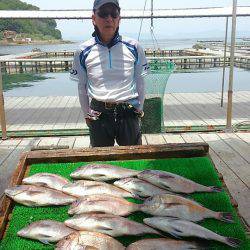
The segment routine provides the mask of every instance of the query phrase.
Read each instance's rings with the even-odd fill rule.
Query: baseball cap
[[[97,10],[98,9],[103,5],[109,3],[111,3],[115,5],[119,8],[120,8],[119,5],[119,4],[118,0],[96,0],[94,1],[93,10]]]

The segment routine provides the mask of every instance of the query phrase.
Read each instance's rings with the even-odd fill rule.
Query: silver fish
[[[76,200],[76,198],[63,193],[59,191],[43,187],[30,185],[19,185],[5,190],[5,194],[14,200],[15,202],[20,203],[27,206],[41,206],[60,205],[66,205],[71,203]]]
[[[217,234],[214,232],[210,230],[192,222],[175,218],[163,217],[154,217],[150,218],[146,218],[142,221],[146,224],[150,226],[161,230],[162,231],[166,232],[176,237],[182,236],[187,237],[196,237],[205,239],[218,241],[228,245],[232,247],[238,247],[241,241],[238,239],[227,237]]]
[[[79,168],[70,175],[73,179],[85,179],[101,181],[105,181],[124,178],[135,176],[140,172],[135,170],[134,170],[108,164],[97,163],[95,164],[90,164],[83,166]]]
[[[233,221],[232,214],[230,213],[216,212],[206,208],[198,203],[194,201],[180,196],[168,194],[164,194],[158,195],[146,199],[142,205],[140,205],[140,210],[146,213],[157,216],[166,216],[179,218],[187,220],[197,222],[195,221],[200,221],[206,218],[212,218],[231,223]]]
[[[136,197],[138,198],[142,198],[151,196],[159,194],[162,194],[169,193],[169,192],[156,186],[151,184],[151,183],[135,178],[126,178],[114,182],[114,185],[121,188],[126,190],[131,193]]]
[[[64,225],[64,223],[59,222],[51,220],[41,220],[32,223],[26,227],[20,230],[17,234],[22,237],[33,239],[40,241],[46,244],[48,244],[48,242],[56,242],[62,239],[72,233],[76,231]]]
[[[127,250],[196,250],[201,249],[199,245],[197,243],[179,240],[176,240],[164,238],[156,238],[154,239],[143,239],[135,242],[129,245],[126,249]]]
[[[205,186],[188,179],[178,175],[168,172],[157,170],[144,170],[137,175],[139,179],[141,179],[149,182],[159,187],[173,192],[180,193],[185,193],[204,192],[220,192],[221,188],[216,187],[212,186]]]
[[[121,216],[126,216],[130,214],[139,209],[139,205],[134,203],[130,202],[123,198],[110,195],[103,194],[100,194],[96,195],[91,195],[85,196],[82,198],[72,203],[69,209],[68,213],[71,214],[77,214],[94,212],[99,213],[108,213]]]
[[[49,173],[39,173],[23,179],[23,184],[28,184],[41,186],[50,188],[62,191],[62,187],[69,183],[69,180],[58,175]]]
[[[107,235],[100,233],[96,232],[82,231],[81,232],[77,232],[69,235],[62,240],[57,243],[56,250],[125,250],[125,248],[120,242],[113,238]]]
[[[76,215],[69,219],[65,220],[65,225],[66,225],[74,229],[79,230],[94,231],[106,234],[114,237],[126,235],[140,235],[149,233],[154,234],[161,234],[153,229],[143,224],[130,220],[126,218],[115,215],[109,214],[100,214],[92,213],[90,214],[86,214]]]
[[[114,196],[123,197],[133,197],[133,195],[127,191],[123,189],[117,187],[111,184],[109,184],[101,182],[93,181],[81,180],[65,185],[63,188],[63,192],[72,195],[76,197],[82,197],[86,195],[105,194],[109,194]]]

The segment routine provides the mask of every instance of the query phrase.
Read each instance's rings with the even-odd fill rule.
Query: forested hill
[[[17,31],[15,32],[20,33],[26,34],[33,38],[37,39],[41,39],[41,40],[54,38],[55,39],[61,39],[61,32],[55,27],[57,26],[55,20],[51,19],[27,20],[29,19],[0,19],[0,33],[1,33],[5,30]],[[0,10],[39,10],[39,8],[30,4],[28,4],[18,0],[0,0]]]

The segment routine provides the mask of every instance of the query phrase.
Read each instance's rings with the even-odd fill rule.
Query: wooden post
[[[226,19],[226,30],[225,37],[224,52],[223,68],[222,86],[221,95],[221,107],[223,107],[224,91],[225,75],[226,59],[226,54],[227,44],[228,28],[228,16]]]
[[[5,115],[4,103],[3,90],[2,80],[2,76],[1,67],[0,69],[0,116],[1,122],[2,138],[4,140],[8,139],[7,138],[6,122]]]
[[[236,17],[237,11],[237,0],[233,0],[233,6],[232,23],[231,42],[230,62],[230,69],[229,80],[228,95],[227,114],[227,118],[226,129],[231,130],[232,128],[232,115],[233,89],[233,85],[234,67],[234,59],[235,45],[236,31],[236,27],[237,15]]]

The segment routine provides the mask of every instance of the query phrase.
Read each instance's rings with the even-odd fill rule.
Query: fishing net
[[[145,78],[146,86],[146,96],[144,104],[144,111],[145,115],[142,119],[142,133],[159,133],[163,131],[164,127],[164,120],[163,113],[164,115],[163,104],[166,86],[168,81],[169,77],[174,70],[175,66],[173,62],[169,61],[159,60],[154,59],[154,60],[149,61],[149,67],[150,69],[148,74]]]

